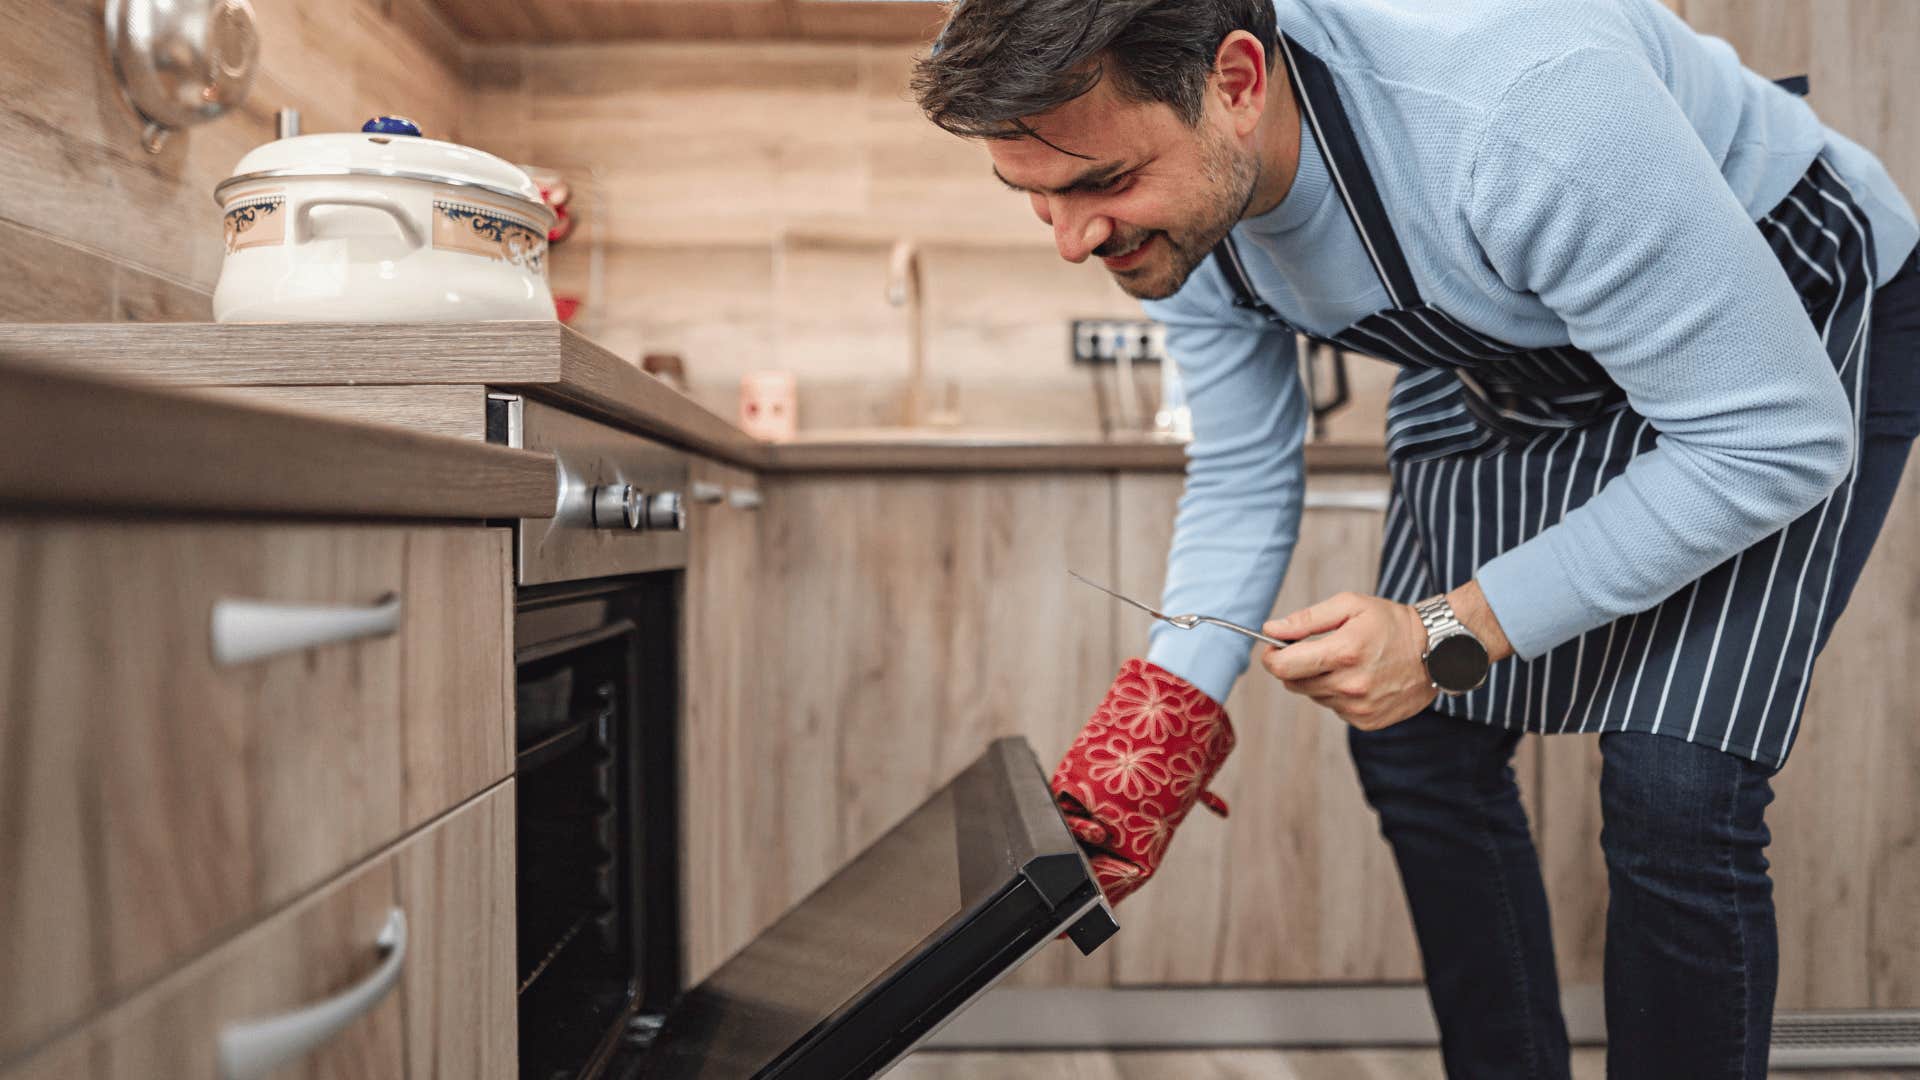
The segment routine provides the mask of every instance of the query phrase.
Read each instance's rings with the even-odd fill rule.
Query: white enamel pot
[[[548,234],[556,218],[525,171],[499,158],[465,146],[423,138],[409,121],[379,117],[359,133],[317,134],[276,140],[248,153],[215,193],[223,214],[227,250],[212,303],[217,322],[304,321],[376,322],[554,319],[555,311],[547,279]]]

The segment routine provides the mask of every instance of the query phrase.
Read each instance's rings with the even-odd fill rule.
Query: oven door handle
[[[401,623],[401,599],[397,593],[386,595],[372,606],[290,604],[225,598],[215,601],[211,619],[213,657],[220,665],[234,665],[315,646],[393,634]]]
[[[399,983],[406,955],[407,925],[403,909],[393,908],[375,943],[385,958],[378,968],[362,982],[335,996],[297,1010],[264,1019],[228,1024],[218,1035],[218,1057],[221,1080],[259,1080],[281,1066],[306,1056],[361,1016],[371,1011]]]

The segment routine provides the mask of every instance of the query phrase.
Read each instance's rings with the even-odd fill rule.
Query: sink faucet
[[[910,427],[919,426],[924,417],[924,363],[923,348],[922,279],[918,247],[910,240],[901,238],[892,248],[887,296],[890,305],[907,308],[908,318],[909,375],[903,408],[903,425]]]

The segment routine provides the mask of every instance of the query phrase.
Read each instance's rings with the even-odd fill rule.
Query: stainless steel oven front
[[[488,440],[555,455],[558,471],[557,504],[550,519],[523,519],[517,531],[516,565],[519,585],[526,586],[684,568],[688,550],[683,503],[690,463],[686,453],[535,400],[501,392],[488,396]]]

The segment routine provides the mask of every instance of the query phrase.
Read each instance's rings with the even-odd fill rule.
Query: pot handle
[[[376,193],[313,196],[302,200],[291,210],[291,244],[303,244],[311,239],[310,210],[320,206],[353,206],[379,210],[389,215],[398,226],[403,238],[410,247],[416,249],[427,246],[425,237],[402,203],[388,195]]]

